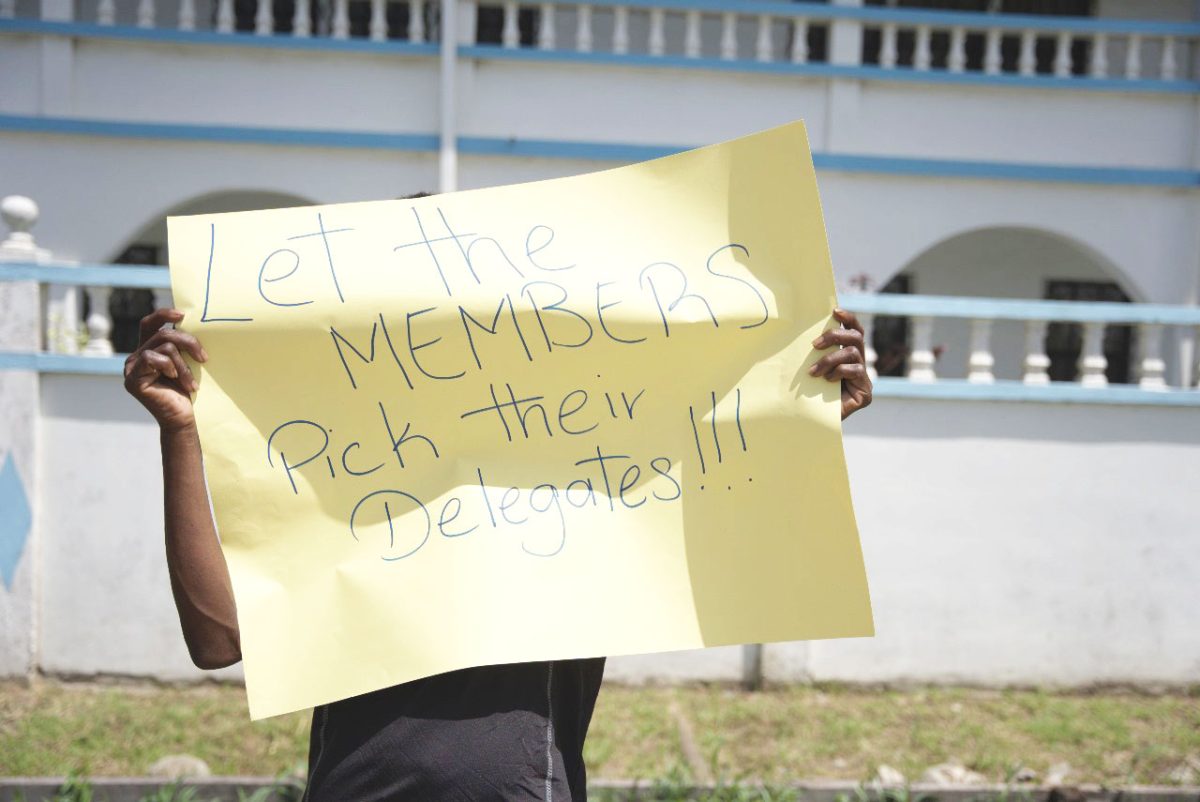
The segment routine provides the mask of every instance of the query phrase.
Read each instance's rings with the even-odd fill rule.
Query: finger
[[[141,319],[139,326],[139,345],[143,344],[157,331],[168,323],[177,323],[183,320],[184,314],[176,308],[161,308],[155,310]]]
[[[172,361],[178,382],[187,392],[193,392],[198,389],[198,385],[189,367],[175,344],[171,342],[165,342],[156,347],[155,351],[167,355]]]
[[[868,390],[860,390],[853,392],[847,392],[843,391],[842,397],[843,419],[853,412],[860,410],[868,406],[872,403],[872,393]]]
[[[152,350],[146,350],[140,352],[130,375],[136,385],[144,388],[156,382],[162,375],[173,379],[177,376],[175,363],[166,355]]]
[[[856,331],[865,336],[865,329],[854,313],[848,311],[837,307],[833,312],[833,316],[847,328]]]
[[[207,354],[196,337],[188,333],[172,329],[160,329],[152,334],[141,346],[147,349],[155,349],[164,343],[172,343],[178,348],[186,351],[195,359],[200,362],[207,361]]]
[[[842,409],[841,417],[844,420],[852,414],[870,405],[872,401],[871,393],[859,394],[852,394],[848,395],[843,392]]]
[[[844,348],[824,356],[813,365],[808,372],[813,376],[826,376],[832,370],[840,365],[864,361],[860,350],[856,348]]]
[[[862,349],[865,342],[863,333],[859,330],[851,329],[832,329],[822,333],[813,342],[813,347],[819,350],[832,347],[836,345],[845,347],[850,346]]]
[[[850,363],[837,365],[825,375],[825,379],[830,382],[844,380],[852,382],[860,380],[866,377],[866,368],[864,364],[860,363]]]

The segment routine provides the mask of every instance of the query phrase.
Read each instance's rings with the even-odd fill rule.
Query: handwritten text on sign
[[[870,612],[841,456],[835,386],[806,377],[813,338],[828,324],[833,294],[825,236],[803,127],[797,124],[659,161],[580,177],[429,198],[171,219],[171,262],[176,301],[210,354],[196,402],[213,501],[237,596],[252,715],[270,715],[469,665],[870,633]]]

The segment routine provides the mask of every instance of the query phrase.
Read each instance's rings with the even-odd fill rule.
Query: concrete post
[[[0,677],[24,677],[36,670],[38,646],[38,585],[35,493],[36,441],[39,381],[36,368],[17,369],[0,364],[0,640],[6,647],[0,650]],[[0,282],[0,352],[32,354],[41,350],[41,302],[39,286],[35,281]],[[10,269],[9,262],[48,262],[50,254],[36,246],[31,231],[38,213],[36,204],[28,198],[13,195],[0,201],[0,214],[9,230],[0,247],[0,273]]]

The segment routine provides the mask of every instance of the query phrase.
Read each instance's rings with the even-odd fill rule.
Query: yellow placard
[[[195,408],[215,514],[235,589],[251,717],[276,715],[467,666],[681,649],[724,644],[871,635],[872,618],[842,453],[837,384],[809,377],[813,339],[830,326],[835,294],[815,176],[803,124],[798,122],[726,143],[627,167],[582,176],[424,198],[171,218],[168,222],[173,297],[208,352]]]

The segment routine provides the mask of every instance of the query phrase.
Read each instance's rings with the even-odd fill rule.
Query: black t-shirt
[[[304,802],[376,802],[406,800],[425,802],[526,802],[585,802],[586,774],[581,752],[603,675],[604,658],[587,659],[502,665],[464,669],[411,682],[315,708],[313,715],[309,759],[309,783]]]

